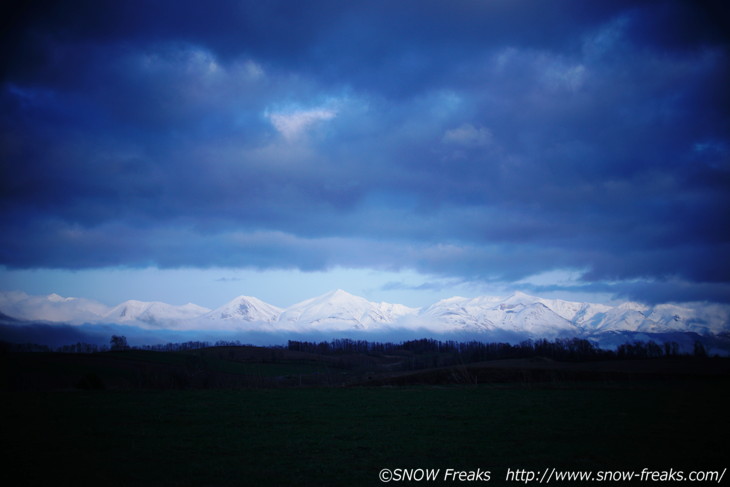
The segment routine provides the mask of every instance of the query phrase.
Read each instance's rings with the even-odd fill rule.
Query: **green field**
[[[727,380],[683,380],[620,384],[573,384],[570,388],[537,386],[501,385],[426,387],[316,388],[154,391],[38,391],[4,392],[3,441],[6,447],[6,479],[18,474],[20,485],[54,485],[61,481],[87,485],[211,486],[220,485],[380,485],[379,469],[404,467],[481,469],[492,471],[491,485],[502,485],[507,468],[626,469],[630,468],[721,469],[728,466],[728,410]]]

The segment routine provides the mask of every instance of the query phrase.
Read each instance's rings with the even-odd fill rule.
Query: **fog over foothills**
[[[0,290],[89,298],[111,307],[129,299],[166,302],[178,306],[191,302],[213,309],[243,294],[283,308],[338,288],[371,300],[421,307],[452,296],[508,296],[517,290],[545,298],[611,304],[632,300],[649,307],[664,303],[730,304],[730,62],[728,8],[723,1],[368,1],[72,2],[4,2],[0,8]]]

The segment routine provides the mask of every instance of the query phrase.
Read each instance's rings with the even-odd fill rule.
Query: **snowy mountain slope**
[[[194,328],[198,326],[207,329],[231,330],[244,329],[260,329],[270,331],[274,328],[270,324],[277,322],[283,310],[251,296],[238,296],[222,306],[186,323],[186,327]]]
[[[600,331],[604,332],[609,331],[660,331],[655,329],[657,324],[648,319],[648,308],[636,303],[627,302],[615,307],[613,307],[600,315],[599,319],[594,320],[591,327],[586,327],[586,331]]]
[[[493,322],[484,316],[482,316],[482,309],[493,306],[494,302],[489,298],[475,298],[471,299],[462,297],[452,297],[440,301],[424,309],[419,313],[419,317],[426,323],[429,328],[438,327],[439,324],[453,331],[471,331],[481,329],[487,330],[493,328]]]
[[[569,321],[581,329],[593,327],[595,323],[599,322],[602,318],[603,314],[607,313],[611,308],[611,306],[600,304],[591,303],[573,302],[556,299],[549,299],[535,298],[539,302],[543,304],[558,315]]]
[[[17,319],[56,322],[63,322],[71,324],[78,324],[95,321],[109,312],[109,307],[96,301],[82,298],[63,297],[56,294],[41,296],[34,296],[21,292],[0,292],[0,309],[4,314]]]
[[[444,323],[453,331],[492,331],[499,330],[523,333],[531,335],[556,335],[565,332],[577,333],[577,329],[570,321],[556,313],[538,299],[522,293],[517,293],[505,299],[491,297],[465,298],[450,298],[439,302],[425,309],[420,316],[429,322]]]
[[[658,325],[662,331],[690,331],[702,334],[718,334],[728,329],[722,325],[730,323],[730,307],[714,304],[694,304],[694,306],[690,305],[660,304],[653,307],[648,313],[647,318]]]
[[[495,310],[490,310],[484,314],[490,317],[497,328],[517,332],[526,333],[536,337],[557,335],[566,332],[575,334],[576,330],[573,324],[553,311],[542,303],[537,302],[529,304],[517,303]]]
[[[352,295],[340,289],[325,294],[296,304],[286,309],[279,318],[279,327],[294,330],[344,330],[348,329],[365,330],[394,324],[402,317],[415,314],[417,309],[395,304],[369,302],[364,298]]]
[[[502,332],[530,337],[591,336],[601,333],[621,333],[625,332],[656,333],[691,332],[702,334],[716,334],[730,330],[730,305],[698,303],[646,305],[630,302],[615,306],[541,298],[518,292],[506,297],[479,296],[474,298],[454,297],[445,299],[419,310],[398,304],[372,302],[341,290],[336,290],[282,309],[250,296],[240,296],[212,311],[196,305],[175,306],[159,302],[126,301],[112,308],[91,300],[79,298],[65,298],[57,295],[33,296],[18,292],[0,292],[0,313],[12,319],[80,324],[87,323],[123,324],[151,329],[283,332],[306,333],[310,332],[385,331],[396,329],[423,330],[435,333],[487,333]]]
[[[222,306],[206,314],[203,318],[214,320],[239,321],[254,322],[254,321],[269,322],[277,321],[278,317],[282,313],[282,309],[264,302],[254,297],[248,296],[239,296]]]
[[[102,320],[109,323],[126,324],[137,324],[142,326],[160,328],[176,328],[182,322],[197,318],[211,310],[191,303],[181,306],[176,306],[160,302],[146,302],[134,300],[128,300],[116,306],[103,316]]]

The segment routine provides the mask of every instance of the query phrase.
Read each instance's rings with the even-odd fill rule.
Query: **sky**
[[[632,300],[647,303],[702,301],[730,303],[730,28],[727,8],[722,1],[399,0],[394,1],[70,1],[5,1],[0,8],[0,212],[0,289],[88,297],[113,305],[129,298],[216,307],[243,293],[283,307],[338,287],[373,300],[420,306],[451,296],[503,295],[518,290],[542,296],[602,302]]]

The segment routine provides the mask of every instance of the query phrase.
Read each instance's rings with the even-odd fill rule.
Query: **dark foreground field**
[[[645,360],[566,362],[539,357],[413,369],[414,355],[355,354],[321,355],[251,347],[223,347],[185,352],[157,352],[137,350],[91,354],[11,353],[2,355],[4,473],[7,478],[19,477],[10,485],[193,486],[382,485],[377,474],[383,469],[415,468],[434,469],[454,469],[490,471],[490,485],[504,485],[507,470],[552,468],[589,471],[626,470],[719,470],[728,468],[730,360],[680,357]],[[436,363],[443,357],[433,356],[426,363]]]
[[[614,385],[574,384],[569,388],[508,386],[387,387],[158,391],[32,391],[4,393],[3,441],[6,447],[5,478],[20,477],[12,485],[54,485],[58,484],[152,486],[179,485],[380,485],[378,471],[402,467],[482,469],[491,471],[491,485],[502,485],[507,469],[552,467],[587,470],[643,468],[693,470],[728,467],[728,413],[730,405],[726,381],[708,380],[618,384]]]

